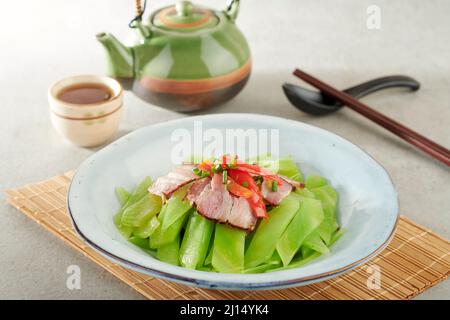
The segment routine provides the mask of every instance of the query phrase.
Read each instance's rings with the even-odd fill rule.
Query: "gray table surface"
[[[393,74],[406,74],[419,79],[423,87],[416,93],[394,90],[368,97],[363,100],[381,111],[442,144],[450,147],[450,36],[450,2],[446,0],[402,0],[281,1],[243,0],[240,14],[237,22],[247,37],[252,49],[254,64],[252,76],[245,90],[232,101],[209,112],[213,113],[250,112],[274,115],[309,123],[339,134],[361,147],[385,166],[391,175],[398,190],[402,214],[450,239],[450,170],[348,109],[331,116],[316,118],[299,112],[290,105],[279,87],[285,81],[300,83],[289,74],[298,66],[342,88],[374,77]],[[103,74],[105,70],[103,49],[94,40],[95,32],[107,30],[124,40],[131,41],[127,24],[133,14],[133,1],[87,1],[4,1],[0,10],[0,117],[0,190],[44,179],[77,167],[82,161],[96,150],[79,148],[62,141],[52,128],[49,120],[46,90],[53,81],[69,75],[86,73]],[[0,208],[0,298],[101,299],[119,299],[142,298],[136,292],[2,201]],[[126,112],[119,135],[147,125],[185,116],[144,103],[129,93],[125,95]],[[374,2],[381,8],[381,30],[370,30],[366,27],[367,7]],[[424,299],[450,299],[450,281],[446,281],[419,295]],[[70,264],[81,267],[81,290],[66,289],[67,268]],[[199,2],[218,8],[225,7],[225,1],[204,1]],[[153,10],[168,2],[149,0],[149,9]]]

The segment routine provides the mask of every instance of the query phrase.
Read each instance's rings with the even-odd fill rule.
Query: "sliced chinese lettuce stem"
[[[242,272],[247,274],[254,273],[261,273],[266,272],[272,269],[278,268],[283,265],[280,257],[276,250],[271,258],[264,263],[256,267],[246,269]]]
[[[315,252],[317,251],[315,251],[309,247],[305,246],[302,246],[300,250],[299,249],[299,253],[301,253],[301,258],[305,258],[309,256]],[[299,260],[294,258],[294,260]]]
[[[280,268],[275,270],[270,270],[272,271],[276,271],[285,269],[289,269],[299,267],[304,265],[319,257],[322,254],[314,251],[308,256],[304,258],[291,262],[288,266]]]
[[[162,221],[161,231],[163,232],[167,231],[170,227],[178,221],[184,218],[186,214],[192,207],[188,200],[183,200],[188,190],[188,186],[184,186],[186,187],[181,188],[174,193],[170,198],[167,203],[167,208],[164,219]]]
[[[321,224],[324,218],[324,216],[321,201],[309,198],[304,198],[301,202],[300,207],[295,216],[286,229],[277,243],[276,247],[284,266],[288,265],[291,261],[301,246],[303,241]]]
[[[330,251],[329,248],[345,233],[345,229],[338,229],[331,237],[330,243],[327,247],[317,232],[312,233],[305,241],[301,248],[301,254],[303,258],[309,257],[312,253],[327,253]]]
[[[271,263],[265,263],[256,267],[246,269],[241,273],[248,274],[259,273],[263,273],[271,270],[277,268],[279,268],[281,264],[281,262],[273,262]]]
[[[339,226],[337,222],[336,214],[336,210],[338,198],[337,192],[329,185],[327,185],[320,187],[311,189],[315,196],[315,198],[321,201],[324,212],[324,220],[317,230],[320,236],[328,246],[330,243],[331,237],[338,228]]]
[[[150,249],[157,249],[158,247],[154,245],[155,240],[157,240],[161,235],[161,225],[164,218],[165,213],[167,209],[167,203],[164,205],[163,205],[160,212],[156,217],[157,218],[159,223],[155,228],[155,229],[149,237],[149,245]]]
[[[260,227],[259,226],[260,222],[264,219],[258,219],[258,222],[257,220],[256,225],[253,232],[251,232],[248,234],[247,234],[245,242],[245,252],[246,252],[252,240],[256,230]]]
[[[148,194],[148,189],[151,185],[152,184],[152,180],[150,177],[146,177],[141,181],[133,192],[129,197],[122,209],[125,209],[139,200],[145,195]]]
[[[204,262],[204,266],[210,266],[212,263],[213,250],[213,246],[211,246],[207,255]],[[214,239],[214,235],[212,235],[212,239]],[[213,240],[211,240],[211,243],[213,243]]]
[[[187,187],[174,193],[166,204],[162,208],[158,218],[160,224],[152,234],[150,237],[150,248],[155,249],[170,243],[174,241],[177,236],[180,232],[186,221],[186,219],[192,207],[188,202],[183,200],[184,197],[187,191]]]
[[[299,200],[294,196],[289,194],[280,204],[280,205],[272,209],[269,213],[269,217],[261,221],[253,236],[251,241],[245,254],[245,268],[252,268],[264,263],[272,256],[275,250],[277,242],[295,215],[299,207]]]
[[[329,249],[322,239],[318,232],[314,232],[311,234],[304,240],[303,245],[307,248],[311,249],[320,253],[328,253]]]
[[[122,226],[122,221],[121,223],[123,213],[127,208],[135,203],[148,193],[148,188],[152,185],[152,180],[150,177],[146,177],[141,181],[133,192],[128,198],[126,202],[116,214],[113,219],[115,224],[124,237],[128,238],[130,236],[133,230],[130,226]]]
[[[211,267],[212,261],[213,249],[214,245],[215,229],[216,224],[214,223],[213,229],[212,232],[208,249],[208,252],[204,262],[204,266]]]
[[[133,236],[129,236],[131,237],[127,240],[130,242],[144,250],[147,253],[153,257],[156,258],[156,253],[155,251],[150,249],[148,243],[148,239],[144,239]]]
[[[124,206],[128,200],[131,195],[129,192],[122,187],[117,187],[115,190],[116,195],[121,206]]]
[[[175,265],[179,265],[179,234],[177,234],[174,240],[164,245],[159,247],[157,250],[157,258],[162,261],[165,262]]]
[[[212,263],[213,268],[220,272],[227,273],[240,273],[244,268],[244,256],[245,238],[246,234],[245,231],[234,228],[221,224],[216,224],[215,230],[213,250]]]
[[[181,266],[191,269],[195,269],[202,266],[204,263],[214,226],[215,223],[205,218],[194,211],[190,215],[183,238],[180,250],[180,256],[179,258]]]
[[[145,226],[150,219],[157,214],[161,210],[162,202],[161,197],[150,193],[148,193],[135,203],[127,207],[124,211],[122,215],[121,224],[126,226],[135,227],[140,227]]]
[[[203,266],[198,268],[197,269],[197,270],[202,271],[211,272],[215,272],[211,266]]]
[[[163,230],[164,222],[170,215],[174,213],[174,209],[171,207],[171,203],[168,203],[164,206],[167,206],[164,211],[164,216],[160,220],[161,224],[150,237],[150,248],[158,248],[174,241],[179,234],[184,225],[191,210],[184,211],[182,215],[178,215],[177,212],[178,219],[173,222],[167,229]]]
[[[306,188],[302,188],[300,189],[295,189],[295,191],[293,193],[296,195],[298,195],[304,198],[315,198],[315,194]]]
[[[293,159],[290,157],[284,157],[279,159],[279,168],[277,173],[281,175],[283,175],[297,181],[302,182],[303,180],[303,175]]]
[[[140,248],[148,250],[149,248],[148,241],[145,239],[140,238],[135,236],[132,236],[127,240],[134,244],[140,247]]]
[[[303,245],[301,249],[302,254],[301,255],[297,254],[296,257],[288,266],[284,266],[279,268],[271,269],[270,269],[266,272],[277,271],[287,269],[296,268],[304,265],[312,261],[320,256],[321,256],[321,252],[315,251],[309,248],[305,248]],[[334,244],[344,233],[346,229],[340,229],[333,235],[330,242],[330,246]]]
[[[261,156],[256,159],[257,163],[262,167],[277,174],[282,175],[294,180],[301,182],[303,181],[303,176],[300,170],[293,159],[290,157],[283,157],[278,159],[274,159],[269,156]]]
[[[345,228],[340,228],[342,229],[337,230],[332,236],[329,247],[330,247],[335,243],[342,237],[346,230]]]
[[[133,227],[126,226],[121,224],[119,219],[122,217],[118,216],[115,216],[114,219],[114,223],[116,226],[121,235],[127,239],[129,239],[133,232]]]
[[[134,229],[133,231],[133,235],[140,238],[145,239],[152,235],[155,231],[160,225],[160,223],[157,217],[158,216],[153,216],[147,223],[140,227]]]
[[[311,175],[307,177],[305,181],[306,188],[310,189],[315,188],[321,187],[327,185],[327,181],[324,177],[317,175]]]

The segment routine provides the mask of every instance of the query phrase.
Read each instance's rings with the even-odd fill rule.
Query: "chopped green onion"
[[[197,168],[194,168],[193,170],[194,174],[195,174],[203,178],[206,177],[210,176],[210,173],[207,171],[203,171]]]
[[[224,170],[223,173],[223,184],[227,184],[227,177],[228,179],[227,174],[227,170]]]
[[[243,187],[248,187],[248,182],[244,181],[242,184]]]
[[[274,192],[278,191],[278,185],[276,181],[272,181],[272,191]]]
[[[254,176],[253,178],[255,182],[257,185],[261,185],[263,178],[260,176]]]

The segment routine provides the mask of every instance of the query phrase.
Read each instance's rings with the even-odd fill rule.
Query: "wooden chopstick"
[[[450,150],[444,147],[388,117],[373,109],[349,95],[296,68],[294,75],[320,90],[324,93],[334,98],[350,108],[390,131],[406,141],[420,149],[429,155],[449,166],[450,166]]]

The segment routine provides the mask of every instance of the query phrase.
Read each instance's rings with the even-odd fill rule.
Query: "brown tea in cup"
[[[113,93],[111,89],[107,86],[100,83],[80,83],[72,85],[63,88],[57,95],[57,99],[68,103],[81,105],[88,104],[93,104],[102,103],[108,101],[113,98]]]

